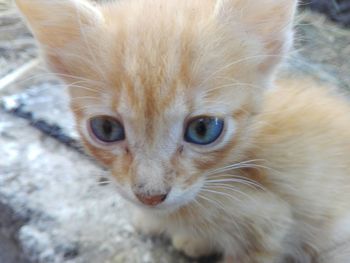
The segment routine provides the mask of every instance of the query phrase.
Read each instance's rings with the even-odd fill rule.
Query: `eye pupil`
[[[202,137],[204,137],[206,135],[207,131],[207,124],[203,121],[205,120],[199,120],[198,124],[196,126],[195,130],[198,135]]]
[[[103,123],[102,129],[103,127],[103,132],[108,136],[110,136],[113,130],[113,128],[111,122],[107,120],[106,119]]]

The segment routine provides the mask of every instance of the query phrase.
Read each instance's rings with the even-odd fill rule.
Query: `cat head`
[[[126,0],[103,4],[95,4],[82,0],[17,0],[17,5],[24,15],[38,42],[49,66],[64,79],[69,86],[71,105],[81,137],[91,154],[111,170],[121,194],[136,204],[161,209],[173,209],[192,201],[202,190],[207,177],[219,168],[240,161],[250,144],[250,124],[252,116],[257,113],[263,91],[271,85],[275,70],[292,44],[292,23],[296,4],[295,0]]]

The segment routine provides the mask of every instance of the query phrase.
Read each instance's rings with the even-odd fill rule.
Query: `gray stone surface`
[[[298,65],[298,59],[293,63],[296,68],[309,75],[313,75],[322,80],[329,81],[336,84],[340,87],[349,91],[350,91],[350,36],[350,30],[346,30],[327,20],[325,16],[320,15],[308,12],[305,12],[301,14],[300,13],[297,25],[296,48],[303,59],[304,65]]]
[[[19,247],[19,243],[17,238],[17,234],[21,226],[22,226],[26,223],[27,219],[22,216],[15,214],[13,210],[8,206],[4,204],[0,203],[0,263],[22,263],[26,262],[25,257],[21,252],[21,248]]]
[[[5,0],[0,0],[0,67],[1,69],[0,73],[0,77],[3,77],[10,72],[37,56],[37,50],[35,46],[35,42],[22,22],[18,14],[14,8],[12,1]]]
[[[20,106],[23,111],[32,113],[35,120],[44,120],[48,123],[57,125],[62,128],[63,133],[68,135],[74,139],[78,139],[78,135],[74,126],[74,120],[68,105],[68,97],[64,85],[59,81],[44,81],[28,87],[25,91],[7,96],[3,96],[1,100],[2,104],[8,109],[12,109]]]
[[[28,121],[7,113],[0,109],[0,263],[44,262],[76,263],[107,263],[138,262],[171,263],[192,262],[179,254],[164,240],[140,236],[132,228],[128,211],[111,184],[101,183],[101,179],[107,176],[104,170],[87,157],[53,139],[32,127]],[[298,28],[300,53],[292,55],[283,69],[283,74],[304,74],[311,75],[322,81],[328,81],[346,89],[350,88],[350,52],[349,48],[350,33],[331,24],[322,17],[307,13],[301,19]],[[33,120],[43,120],[49,124],[55,124],[62,128],[62,133],[74,138],[78,138],[67,105],[68,100],[61,83],[45,70],[43,64],[39,64],[0,90],[0,104],[9,109],[23,105],[22,110],[33,113]],[[37,54],[33,39],[11,6],[11,1],[0,0],[0,82],[10,74],[16,73],[18,67],[31,61]]]

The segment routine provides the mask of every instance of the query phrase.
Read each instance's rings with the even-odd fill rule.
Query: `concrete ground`
[[[130,215],[113,187],[108,184],[108,173],[82,152],[67,105],[67,100],[62,83],[46,72],[42,64],[37,58],[37,51],[34,41],[8,0],[0,0],[0,263],[12,263],[33,262],[48,263],[53,262],[66,263],[110,263],[135,262],[176,263],[196,262],[186,258],[174,250],[165,239],[142,236],[136,233],[130,223]],[[283,68],[283,74],[304,74],[311,75],[320,80],[333,83],[346,90],[350,90],[350,31],[338,27],[327,21],[322,16],[305,13],[300,16],[298,30],[298,53],[292,54],[288,62]],[[206,262],[214,262],[211,258]]]

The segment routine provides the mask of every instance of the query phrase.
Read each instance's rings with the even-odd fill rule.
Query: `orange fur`
[[[292,27],[296,0],[122,0],[107,4],[95,5],[83,0],[16,0],[18,6],[26,18],[41,47],[48,63],[70,86],[71,104],[82,139],[90,153],[110,169],[121,194],[138,206],[143,220],[136,220],[142,227],[171,235],[175,246],[193,257],[216,251],[224,252],[226,262],[263,263],[299,262],[348,263],[350,248],[346,245],[350,240],[350,132],[350,106],[333,92],[308,80],[274,80],[276,70],[292,43]],[[204,115],[219,117],[225,120],[225,132],[213,145],[199,146],[185,142],[183,136],[187,122],[194,117]],[[94,139],[88,126],[88,119],[98,115],[110,115],[124,124],[126,139],[117,143],[101,144]],[[161,195],[170,191],[166,200],[156,207],[144,207],[134,195],[141,194]]]

